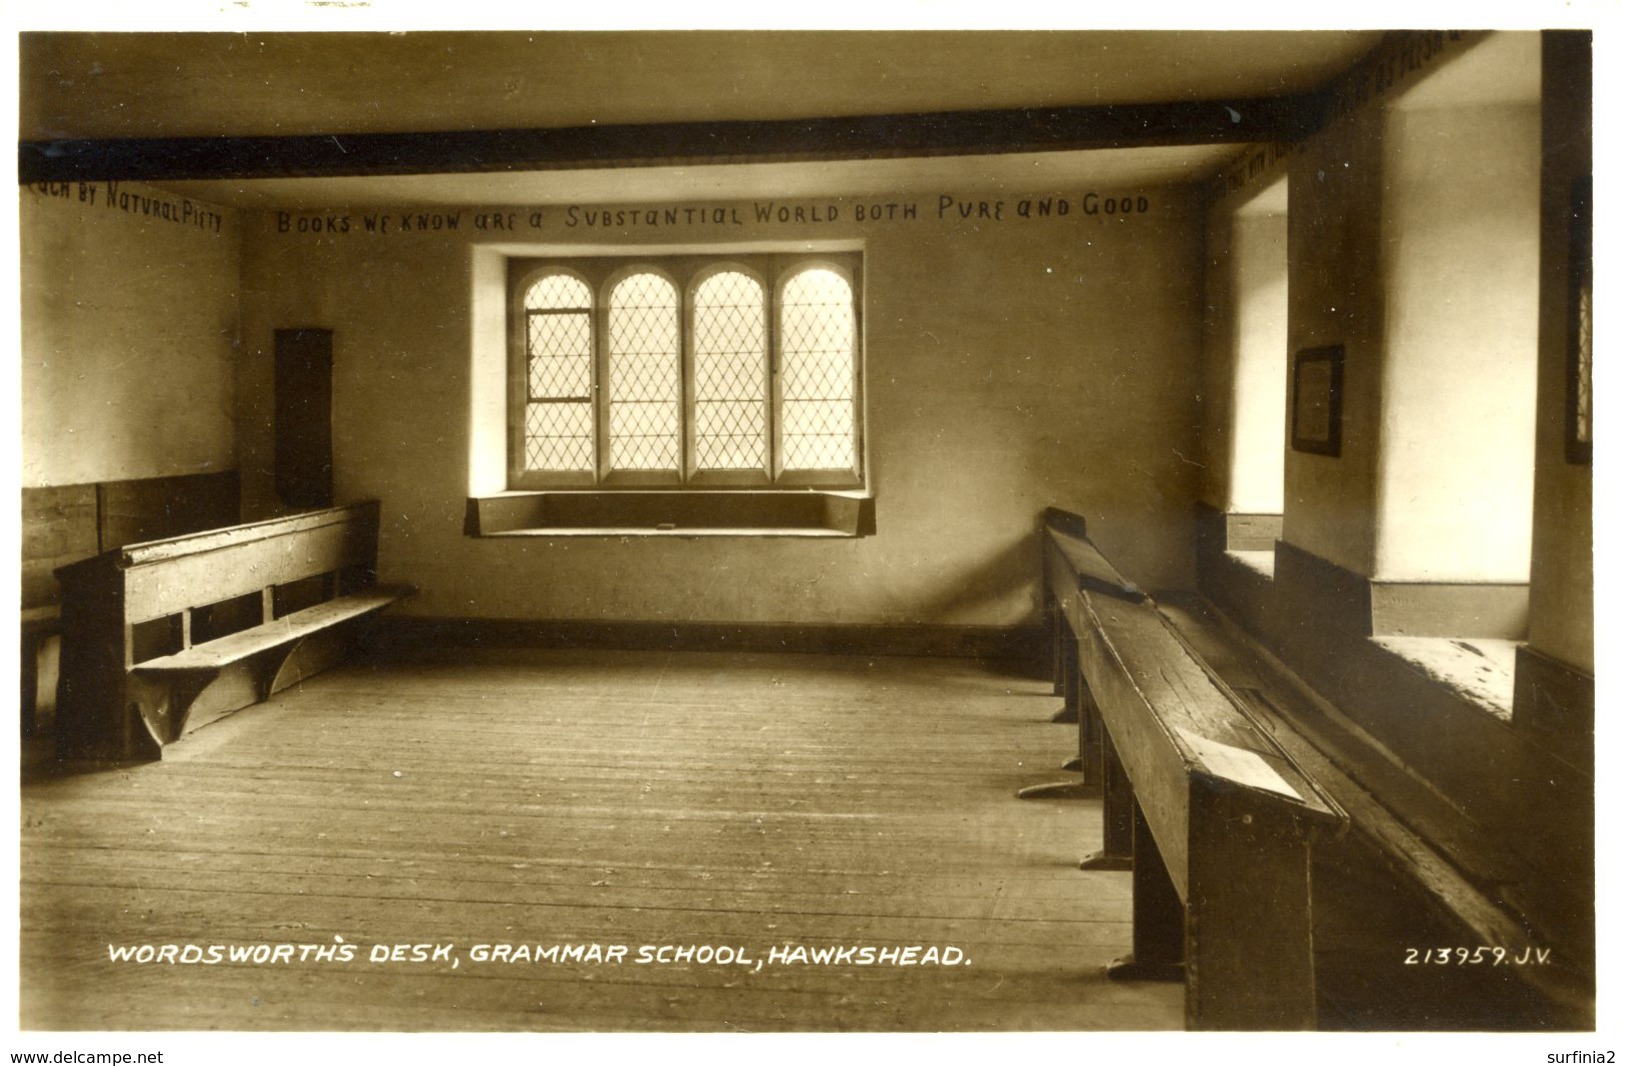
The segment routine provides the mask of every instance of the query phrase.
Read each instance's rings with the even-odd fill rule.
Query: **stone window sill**
[[[468,499],[464,534],[479,537],[667,537],[690,538],[726,536],[746,537],[855,538],[875,533],[874,498],[860,491],[800,490],[605,490],[515,491]]]

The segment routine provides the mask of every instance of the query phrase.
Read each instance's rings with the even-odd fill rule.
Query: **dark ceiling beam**
[[[946,112],[790,120],[694,122],[561,128],[280,136],[30,140],[19,144],[19,178],[22,183],[70,180],[184,180],[468,173],[666,165],[690,165],[963,155],[1299,140],[1319,126],[1325,103],[1319,95],[1238,100]]]

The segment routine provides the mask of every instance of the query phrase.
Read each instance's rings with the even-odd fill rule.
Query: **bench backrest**
[[[374,502],[325,510],[170,539],[126,546],[119,554],[119,565],[124,573],[126,621],[138,623],[321,574],[373,564],[377,551],[378,503]]]
[[[80,591],[70,608],[115,616],[125,626],[136,625],[325,574],[370,571],[375,563],[379,512],[377,500],[368,502],[130,545],[57,569],[58,578]]]

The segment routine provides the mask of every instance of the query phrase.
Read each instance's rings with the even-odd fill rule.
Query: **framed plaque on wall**
[[[1339,457],[1341,448],[1341,418],[1344,348],[1341,344],[1304,349],[1296,354],[1293,364],[1291,446],[1296,451]]]

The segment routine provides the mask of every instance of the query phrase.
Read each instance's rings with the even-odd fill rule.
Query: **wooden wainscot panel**
[[[237,471],[22,489],[22,590],[24,607],[58,603],[57,569],[104,551],[142,540],[169,537],[230,525],[238,519],[239,481]]]
[[[1371,582],[1372,630],[1374,635],[1523,640],[1527,630],[1529,596],[1528,583],[1479,583]]]
[[[100,550],[97,525],[97,488],[93,484],[48,488],[26,488],[22,490],[22,601],[24,606],[39,606],[57,602],[58,594],[54,572],[57,568],[91,556]]]
[[[1523,644],[1517,649],[1513,719],[1515,726],[1589,777],[1594,772],[1594,677]]]
[[[1226,513],[1226,549],[1232,551],[1272,551],[1276,542],[1282,534],[1283,518],[1282,514],[1253,513]]]
[[[236,470],[216,473],[109,482],[101,485],[101,545],[103,550],[139,542],[187,535],[197,531],[221,528],[237,523],[239,516],[239,478]]]

